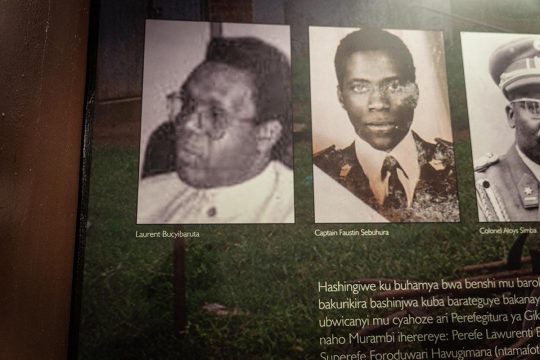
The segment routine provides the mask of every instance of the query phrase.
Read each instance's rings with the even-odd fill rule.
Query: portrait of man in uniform
[[[475,179],[479,220],[483,222],[539,221],[540,137],[540,36],[529,36],[521,34],[494,34],[464,33],[462,37],[469,109],[469,115],[473,148]],[[479,110],[474,102],[478,96],[478,90],[472,82],[479,80],[474,73],[480,66],[484,66],[484,80],[491,82],[484,88],[489,88],[491,93],[484,93],[484,102],[492,106],[498,113],[483,109]],[[481,131],[481,127],[491,126],[492,122],[494,128],[487,134]],[[474,46],[480,42],[484,45],[479,49]]]
[[[426,45],[423,49],[422,65],[417,67],[410,50],[401,37],[388,31],[377,29],[347,30],[346,36],[341,36],[335,53],[333,67],[336,85],[333,99],[342,108],[334,115],[323,116],[315,104],[323,99],[316,92],[312,92],[314,155],[314,185],[316,222],[459,222],[459,211],[453,148],[444,71],[444,56],[441,33],[401,31],[401,35],[410,39],[422,39]],[[310,29],[310,47],[324,37],[325,28]],[[312,61],[312,88],[317,86],[317,72],[320,68],[315,57]],[[350,127],[340,133],[327,127],[341,123],[344,118]],[[432,103],[423,103],[421,119],[417,119],[417,108],[423,96]],[[416,75],[425,71],[420,86]],[[429,136],[427,141],[420,131]],[[423,124],[432,129],[426,131]]]
[[[141,132],[147,134],[147,142],[141,145],[141,175],[139,184],[137,224],[280,223],[294,222],[293,174],[291,153],[292,139],[290,62],[288,56],[275,45],[263,40],[265,36],[275,40],[278,36],[282,41],[281,46],[287,48],[289,39],[288,28],[283,26],[259,26],[248,24],[215,24],[165,21],[149,21],[146,28],[145,75],[143,87],[143,121],[154,121],[152,129]],[[162,60],[172,56],[176,62],[171,62],[171,71],[175,71],[175,66],[184,66],[185,72],[181,81],[176,80],[176,89],[164,90],[160,104],[168,106],[165,122],[156,122],[153,113],[145,110],[145,92],[152,93],[152,77],[146,74],[146,67],[153,65],[153,74],[164,81],[175,76],[164,72]],[[169,39],[173,48],[159,47],[160,43]],[[194,62],[191,66],[182,65],[186,60]],[[164,84],[154,81],[156,89]],[[190,46],[177,47],[184,42]]]

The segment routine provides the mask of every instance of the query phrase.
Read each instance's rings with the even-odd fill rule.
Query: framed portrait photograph
[[[540,35],[497,33],[481,33],[465,32],[461,34],[471,137],[471,144],[474,162],[475,187],[477,196],[478,215],[481,222],[538,221],[540,161],[539,109],[540,101]]]
[[[140,154],[140,179],[138,193],[137,224],[286,223],[294,222],[294,198],[292,160],[292,129],[290,51],[290,33],[289,26],[151,20],[147,20],[145,31]]]
[[[311,98],[312,102],[315,214],[316,222],[459,222],[459,211],[445,64],[443,36],[441,32],[398,30],[310,27]]]

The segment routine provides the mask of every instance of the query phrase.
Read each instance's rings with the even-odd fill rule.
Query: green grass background
[[[313,225],[310,143],[295,144],[296,172],[297,225],[269,225],[185,226],[184,231],[199,231],[202,237],[189,239],[187,243],[186,266],[188,313],[189,324],[183,336],[175,336],[173,320],[173,241],[159,238],[135,238],[135,231],[160,231],[162,226],[135,226],[138,163],[138,150],[109,147],[94,148],[93,157],[89,216],[91,223],[86,244],[80,349],[81,359],[300,359],[319,358],[319,337],[330,335],[330,329],[318,327],[318,320],[326,314],[318,309],[318,299],[330,297],[317,292],[317,281],[343,281],[366,277],[391,277],[424,280],[459,277],[463,265],[503,258],[512,240],[509,236],[479,237],[470,171],[470,149],[466,141],[456,142],[462,216],[462,224],[395,224],[386,226],[391,235],[387,237],[318,238],[313,235],[314,229],[360,229],[362,224],[337,226]],[[217,316],[204,310],[202,306],[208,303],[220,303],[231,312],[226,316]],[[368,311],[348,312],[361,317],[369,315]]]

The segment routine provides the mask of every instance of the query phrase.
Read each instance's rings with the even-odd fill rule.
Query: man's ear
[[[515,128],[515,114],[513,106],[510,104],[508,104],[505,109],[506,111],[507,119],[508,125],[509,123],[510,128]]]
[[[344,107],[344,104],[342,91],[339,84],[338,83],[336,90],[337,88],[337,93],[338,99],[342,107]]]
[[[256,135],[257,141],[257,147],[258,151],[262,153],[271,151],[273,147],[281,137],[283,129],[281,124],[279,120],[275,119],[274,120],[270,120],[260,124],[257,129]]]

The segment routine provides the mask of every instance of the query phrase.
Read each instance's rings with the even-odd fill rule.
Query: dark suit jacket
[[[477,196],[479,211],[481,220],[492,221],[540,221],[538,204],[539,200],[539,182],[520,157],[514,144],[503,157],[497,157],[491,155],[476,163],[475,169]]]
[[[437,138],[435,143],[426,142],[413,132],[420,169],[420,177],[415,189],[413,201],[410,208],[397,209],[387,208],[378,204],[370,188],[368,179],[357,159],[354,143],[346,148],[339,150],[332,146],[314,155],[314,164],[390,221],[395,222],[454,222],[459,221],[459,209],[457,193],[453,147],[451,143]]]

